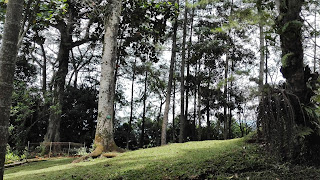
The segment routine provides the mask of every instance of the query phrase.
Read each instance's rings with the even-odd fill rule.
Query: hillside
[[[189,142],[182,144],[172,144],[162,147],[146,149],[123,153],[114,158],[110,159],[99,158],[76,164],[71,164],[73,159],[57,159],[43,162],[31,163],[18,167],[10,168],[5,171],[4,179],[30,179],[34,180],[39,179],[320,179],[320,170],[313,167],[307,167],[295,166],[288,164],[279,164],[264,154],[258,145],[246,143],[244,139],[232,139],[234,140],[218,141]]]

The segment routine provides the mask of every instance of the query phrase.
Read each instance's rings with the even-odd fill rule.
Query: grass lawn
[[[12,168],[6,169],[4,179],[30,179],[34,180],[39,179],[101,179],[249,179],[320,179],[320,170],[314,167],[308,167],[296,166],[288,164],[279,164],[271,158],[262,153],[258,146],[254,144],[247,144],[244,139],[235,139],[231,140],[191,142],[180,144],[172,144],[162,147],[153,148],[134,151],[123,153],[114,158],[110,159],[98,158],[76,164],[70,164],[74,159],[57,159],[41,162],[35,162]]]

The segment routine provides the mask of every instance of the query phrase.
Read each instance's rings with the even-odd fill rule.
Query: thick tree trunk
[[[115,62],[117,55],[116,51],[117,49],[117,39],[119,20],[120,18],[122,1],[112,0],[110,5],[112,10],[110,17],[106,17],[104,21],[105,32],[104,39],[104,43],[103,56],[101,60],[101,73],[99,94],[98,113],[98,117],[94,144],[96,145],[96,149],[91,154],[92,157],[96,157],[100,155],[104,152],[114,151],[118,151],[119,149],[114,141],[113,123],[114,113],[114,106],[115,84]]]
[[[280,4],[280,14],[277,20],[278,26],[281,27],[280,31],[280,35],[282,54],[282,64],[281,71],[283,75],[287,81],[289,90],[291,91],[300,98],[301,103],[304,103],[310,100],[307,96],[308,95],[306,92],[307,88],[304,75],[303,54],[302,39],[302,35],[301,28],[303,24],[302,20],[300,16],[301,8],[303,0],[296,0],[286,1],[282,0]]]
[[[180,130],[179,139],[179,143],[183,143],[185,140],[185,120],[185,105],[184,101],[185,99],[185,79],[184,75],[185,69],[186,49],[186,40],[187,32],[186,30],[188,21],[187,4],[187,0],[185,0],[185,7],[184,18],[183,33],[182,52],[181,70],[181,79],[180,84],[181,82],[180,95]]]
[[[60,32],[60,36],[61,40],[58,55],[57,60],[59,64],[58,70],[54,78],[53,101],[50,111],[49,123],[48,126],[47,131],[44,138],[44,142],[60,142],[60,128],[61,118],[63,99],[65,87],[66,77],[68,72],[68,68],[69,58],[71,47],[72,42],[72,37],[70,29],[68,29],[69,25],[65,24],[64,22],[60,22],[57,27]],[[67,22],[70,23],[72,22]]]
[[[161,145],[165,145],[167,143],[166,139],[167,133],[168,117],[170,104],[171,95],[172,85],[174,67],[174,63],[176,59],[176,48],[177,42],[176,44],[177,28],[178,24],[177,20],[177,16],[174,23],[173,31],[173,35],[172,40],[173,38],[172,47],[172,52],[170,66],[169,78],[168,83],[166,95],[166,101],[163,120],[162,126],[161,141]]]
[[[315,106],[310,102],[310,98],[313,96],[313,92],[311,88],[307,87],[307,82],[310,82],[312,88],[313,80],[314,82],[318,78],[318,74],[311,74],[308,66],[304,67],[303,60],[302,30],[303,22],[300,16],[302,4],[304,3],[304,0],[281,0],[279,9],[280,11],[276,21],[281,42],[282,56],[281,60],[282,64],[281,71],[283,75],[286,79],[285,90],[276,90],[265,97],[259,108],[260,110],[260,117],[263,121],[263,128],[266,138],[269,142],[270,146],[274,146],[275,152],[276,153],[285,159],[295,159],[295,161],[304,160],[316,160],[318,163],[317,155],[319,152],[320,143],[319,142],[319,137],[316,132],[320,129],[315,125],[318,120],[315,116],[310,116],[308,110],[312,110]],[[300,126],[307,129],[310,128],[313,132],[305,136],[301,139],[301,133]],[[276,110],[276,114],[274,114],[274,109]]]
[[[60,141],[60,128],[62,108],[63,101],[66,81],[66,77],[68,73],[69,56],[71,51],[73,47],[79,46],[89,41],[88,34],[85,37],[85,38],[79,41],[73,42],[72,38],[72,34],[74,30],[75,16],[75,9],[71,3],[68,8],[68,16],[67,14],[68,20],[61,20],[54,26],[59,30],[60,34],[60,45],[57,60],[59,64],[58,67],[58,72],[54,73],[53,80],[53,85],[54,89],[53,90],[52,105],[51,105],[49,121],[48,125],[47,132],[44,138],[44,142]],[[90,28],[90,24],[89,24],[87,28]]]
[[[21,22],[24,0],[10,0],[7,5],[6,20],[5,20],[2,44],[0,51],[0,113],[0,167],[0,180],[4,179],[3,178],[4,170],[4,165],[6,152],[6,148],[8,136],[8,127],[10,114],[11,98],[12,93],[13,89],[13,82],[15,67],[16,58],[18,50],[17,46],[19,37],[19,30],[21,26]]]

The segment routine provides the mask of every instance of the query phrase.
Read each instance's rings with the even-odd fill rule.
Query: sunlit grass
[[[244,178],[248,177],[260,179],[269,178],[273,179],[278,178],[283,179],[284,173],[285,167],[277,169],[271,160],[259,151],[257,146],[252,144],[246,144],[243,139],[236,139],[224,141],[213,141],[191,142],[180,144],[172,144],[162,147],[139,150],[123,153],[112,159],[91,159],[87,162],[83,162],[76,164],[71,164],[73,159],[60,159],[43,162],[32,163],[18,167],[10,168],[5,171],[4,179],[30,179],[34,180],[39,179],[202,179],[206,178],[211,179],[223,179],[235,177]],[[311,172],[317,177],[320,177],[320,172],[315,169]]]

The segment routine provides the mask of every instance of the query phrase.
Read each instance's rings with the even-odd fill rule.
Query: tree
[[[115,89],[114,78],[115,62],[117,55],[117,42],[118,28],[120,20],[122,1],[115,0],[111,0],[109,5],[112,10],[110,14],[105,15],[104,20],[105,33],[104,38],[104,45],[103,56],[101,60],[101,74],[99,94],[98,111],[98,119],[94,143],[96,147],[94,151],[91,154],[91,156],[96,157],[100,155],[104,152],[113,151],[118,151],[120,150],[117,146],[114,141],[113,129],[114,107],[114,101]]]
[[[66,9],[62,9],[60,13],[53,20],[55,21],[51,25],[57,29],[60,33],[60,40],[59,49],[56,61],[58,62],[58,69],[53,78],[52,104],[50,108],[50,114],[49,121],[46,134],[44,138],[44,142],[60,141],[60,131],[61,117],[66,80],[66,77],[70,69],[68,69],[70,53],[73,48],[79,46],[92,40],[97,39],[89,36],[90,32],[89,30],[93,23],[93,18],[89,20],[86,28],[84,37],[76,41],[73,41],[73,37],[76,33],[76,24],[80,24],[81,18],[82,16],[80,12],[81,6],[76,6],[80,4],[70,1],[63,1],[61,6],[62,6]],[[99,26],[95,29],[98,33]],[[66,15],[64,12],[64,10],[68,12]]]
[[[188,6],[187,0],[185,0],[184,18],[183,31],[182,53],[181,72],[181,77],[180,81],[181,83],[180,92],[181,96],[180,107],[180,126],[179,143],[181,143],[185,141],[185,137],[186,117],[184,116],[188,116],[185,113],[185,101],[184,103],[185,97],[185,79],[184,74],[185,70],[186,52],[186,41],[187,31],[188,15],[188,11],[187,4]]]
[[[174,64],[176,59],[177,37],[178,18],[176,15],[174,22],[173,29],[172,42],[172,46],[170,66],[169,76],[167,89],[166,96],[166,100],[164,113],[162,125],[161,140],[161,145],[165,145],[167,142],[166,140],[167,136],[167,132],[168,118],[169,110],[171,95],[172,85],[174,70]],[[179,4],[179,2],[175,4]]]
[[[282,65],[280,70],[287,82],[281,86],[285,89],[278,89],[270,88],[265,92],[265,96],[259,107],[259,117],[262,121],[263,133],[266,139],[272,147],[274,153],[280,156],[284,159],[294,160],[296,161],[303,160],[319,161],[319,158],[315,155],[319,153],[320,144],[319,139],[320,133],[318,124],[319,124],[318,106],[310,100],[316,89],[316,85],[318,74],[311,74],[311,70],[308,66],[304,66],[304,52],[302,40],[302,33],[303,21],[300,15],[304,0],[279,1],[279,15],[276,20],[277,31],[280,36],[281,48],[282,53],[281,58]]]
[[[264,39],[265,41],[264,32],[263,18],[262,5],[262,0],[258,0],[256,4],[258,10],[259,20],[259,37],[260,43],[259,47],[260,53],[260,57],[259,74],[259,97],[260,95],[259,100],[260,102],[263,97],[262,98],[262,93],[264,81],[264,74],[265,56],[265,50]],[[260,123],[261,122],[257,121],[257,130],[259,137],[260,135]]]
[[[5,22],[4,27],[4,31],[2,39],[2,45],[0,51],[0,89],[1,93],[0,96],[0,130],[1,134],[0,141],[0,180],[3,180],[4,166],[8,134],[8,127],[10,112],[11,100],[11,96],[13,88],[13,80],[15,68],[15,63],[18,51],[18,46],[17,46],[19,38],[19,31],[16,30],[21,28],[21,22],[24,0],[9,0],[8,3]]]

